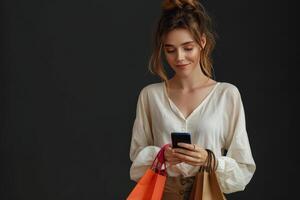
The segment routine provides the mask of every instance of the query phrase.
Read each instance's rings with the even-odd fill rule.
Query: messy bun
[[[196,8],[197,4],[198,6],[198,1],[196,0],[164,0],[162,4],[162,10],[170,10],[176,8],[181,8],[185,5],[189,5],[195,8]]]
[[[203,73],[208,77],[213,78],[212,73],[212,62],[211,55],[215,45],[215,32],[214,32],[211,19],[203,6],[199,1],[195,0],[164,0],[162,3],[162,12],[156,29],[154,33],[154,48],[151,57],[149,61],[149,70],[153,73],[161,77],[162,80],[167,81],[168,79],[167,75],[164,69],[162,62],[162,51],[164,43],[164,39],[167,33],[177,28],[183,28],[188,30],[192,35],[195,40],[200,46],[202,50],[200,52],[200,66]],[[200,43],[202,35],[206,37],[206,43],[203,48]]]

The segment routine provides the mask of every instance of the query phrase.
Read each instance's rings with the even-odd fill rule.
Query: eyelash
[[[183,50],[189,51],[192,51],[194,49],[192,48],[187,48]],[[172,53],[176,51],[174,50],[172,51],[167,51],[167,53]]]

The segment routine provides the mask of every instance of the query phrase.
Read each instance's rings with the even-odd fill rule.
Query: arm
[[[160,148],[153,145],[153,137],[151,129],[151,121],[149,109],[149,105],[147,95],[148,95],[145,87],[141,92],[138,99],[136,112],[136,116],[133,127],[132,134],[130,150],[130,157],[132,164],[130,170],[130,178],[135,181],[137,181],[143,176],[145,172],[151,165],[154,159]]]
[[[246,186],[250,181],[256,169],[255,163],[253,159],[247,134],[245,120],[244,111],[242,103],[238,89],[234,87],[230,92],[232,92],[232,97],[230,105],[228,105],[227,119],[229,120],[227,124],[228,124],[228,131],[225,140],[226,142],[225,147],[228,151],[226,156],[217,157],[218,165],[216,172],[221,188],[224,193],[230,193],[244,190]]]

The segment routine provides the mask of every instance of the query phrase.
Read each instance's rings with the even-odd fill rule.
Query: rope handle
[[[200,166],[199,172],[202,172],[207,171],[208,173],[212,173],[210,172],[216,171],[217,167],[217,163],[215,155],[210,149],[204,149],[207,151],[208,155],[204,163],[204,165]],[[213,166],[212,164],[213,162]]]
[[[151,169],[155,171],[155,172],[160,174],[162,175],[166,175],[166,161],[164,157],[164,153],[166,148],[170,146],[170,144],[165,144],[160,150],[157,154],[151,166]]]

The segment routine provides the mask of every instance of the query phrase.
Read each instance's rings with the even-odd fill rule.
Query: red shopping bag
[[[170,145],[166,145],[161,148],[152,164],[151,168],[147,169],[146,173],[143,176],[138,182],[127,198],[127,200],[160,200],[162,197],[166,180],[166,166],[164,156],[164,152],[165,148]]]

